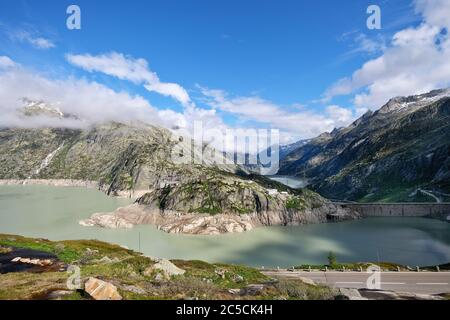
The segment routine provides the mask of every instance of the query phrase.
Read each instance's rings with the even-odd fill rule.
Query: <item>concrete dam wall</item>
[[[398,216],[407,217],[432,217],[446,220],[450,215],[450,203],[373,203],[366,203],[362,204],[350,203],[340,203],[341,206],[355,210],[363,217],[394,217]]]

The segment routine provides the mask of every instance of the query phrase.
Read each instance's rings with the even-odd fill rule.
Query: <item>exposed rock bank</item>
[[[350,210],[331,204],[327,204],[319,208],[300,211],[291,210],[276,212],[252,213],[240,215],[226,214],[221,214],[213,215],[194,213],[184,213],[169,211],[162,211],[151,209],[143,205],[135,204],[126,207],[120,208],[113,212],[109,213],[99,213],[93,214],[90,218],[80,221],[80,225],[91,227],[95,226],[99,227],[115,229],[124,229],[131,228],[136,225],[148,224],[157,226],[158,229],[169,233],[173,233],[197,235],[216,235],[228,233],[241,233],[261,226],[290,225],[297,225],[315,223],[324,223],[332,221],[340,221],[360,218],[358,214]]]
[[[40,185],[60,187],[83,187],[88,188],[97,189],[99,186],[98,182],[92,181],[77,180],[67,179],[2,179],[0,182],[0,186],[19,185]]]

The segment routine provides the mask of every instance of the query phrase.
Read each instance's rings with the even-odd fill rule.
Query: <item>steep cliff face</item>
[[[393,99],[375,113],[368,113],[349,126],[320,136],[292,152],[282,160],[280,173],[285,174],[306,175],[311,181],[313,189],[328,198],[367,201],[436,201],[422,190],[438,193],[443,201],[450,190],[449,177],[450,149],[450,90],[439,90],[423,95]]]
[[[179,164],[175,164],[172,152],[176,146],[183,148],[186,143],[179,140],[168,130],[140,124],[135,126],[116,123],[110,123],[82,130],[50,128],[40,129],[6,129],[0,130],[0,179],[66,179],[98,181],[102,189],[109,194],[114,195],[140,191],[150,190],[178,176],[187,176],[196,172],[201,171],[201,167]],[[225,172],[234,172],[237,167],[231,166],[208,164],[206,160],[204,167],[213,166]]]

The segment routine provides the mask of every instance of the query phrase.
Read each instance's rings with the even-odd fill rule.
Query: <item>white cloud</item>
[[[150,91],[156,92],[165,96],[169,96],[179,101],[182,105],[186,106],[190,104],[191,100],[186,90],[178,84],[172,83],[161,82],[157,74],[149,69],[148,62],[144,59],[135,59],[116,52],[112,52],[108,54],[94,56],[89,54],[79,55],[70,54],[66,55],[67,60],[74,65],[82,68],[90,72],[99,72],[138,84],[143,84],[146,89]]]
[[[31,33],[27,31],[17,31],[10,34],[11,38],[17,40],[21,42],[26,42],[38,49],[50,49],[55,47],[55,45],[51,40],[41,37],[36,36]]]
[[[16,65],[9,57],[5,56],[0,56],[0,69],[5,69],[13,67]]]
[[[142,59],[135,59],[116,52],[95,56],[87,54],[83,55],[66,55],[67,60],[74,65],[80,67],[89,72],[99,72],[138,84],[142,84],[149,90],[177,99],[185,108],[183,114],[168,110],[160,111],[160,115],[174,122],[174,126],[180,127],[189,132],[192,128],[193,122],[201,120],[204,127],[224,130],[228,128],[215,110],[220,110],[241,118],[245,120],[251,120],[273,128],[280,129],[283,133],[283,139],[287,142],[300,138],[309,138],[349,123],[352,118],[352,112],[336,106],[329,107],[324,114],[317,113],[309,111],[304,108],[298,112],[288,112],[280,106],[256,96],[240,97],[229,97],[227,93],[221,90],[214,90],[200,87],[204,100],[212,109],[197,108],[191,100],[185,89],[175,83],[162,83],[155,72],[151,71],[146,60]]]
[[[357,108],[377,109],[394,96],[407,95],[422,93],[438,88],[450,86],[450,40],[448,34],[450,23],[450,2],[446,0],[416,0],[416,11],[422,15],[424,20],[419,26],[402,30],[394,35],[390,44],[384,51],[382,55],[365,63],[359,70],[355,71],[351,77],[342,79],[337,82],[324,94],[328,100],[337,95],[345,95],[360,91],[354,97],[354,103]],[[446,32],[442,28],[447,28]]]
[[[351,49],[343,55],[343,58],[348,58],[357,54],[364,53],[371,55],[374,55],[384,51],[386,48],[386,40],[381,34],[371,37],[364,33],[354,31],[352,32],[344,33],[339,39],[339,41],[351,41],[350,46]]]
[[[326,108],[327,113],[334,122],[334,126],[337,128],[348,126],[354,119],[354,115],[352,111],[348,109],[335,105],[331,105]]]
[[[383,38],[380,37],[375,39],[371,38],[370,38],[365,34],[361,33],[356,36],[354,40],[357,46],[354,50],[354,51],[359,52],[365,52],[370,54],[374,54],[385,50],[386,46]]]
[[[153,106],[145,99],[138,95],[133,96],[126,92],[117,92],[102,84],[84,79],[71,78],[61,79],[52,79],[29,70],[18,65],[7,57],[0,56],[0,114],[0,127],[25,127],[29,128],[42,127],[58,127],[81,128],[91,125],[114,121],[124,123],[139,121],[145,123],[165,127],[171,129],[177,127],[180,134],[191,136],[192,132],[194,121],[202,121],[204,129],[209,129],[213,128],[223,130],[228,128],[217,115],[215,109],[208,110],[189,105],[182,113],[166,109],[159,109]],[[80,119],[60,119],[45,117],[23,117],[19,111],[24,106],[23,98],[34,101],[42,101],[51,106],[56,107],[65,114],[71,114],[76,116]]]
[[[416,12],[422,14],[427,22],[428,23],[436,26],[443,27],[450,29],[450,21],[449,17],[450,9],[450,2],[447,0],[416,0],[415,3]]]
[[[148,101],[139,96],[133,96],[125,92],[117,92],[101,84],[81,79],[71,78],[60,80],[50,79],[16,65],[0,71],[0,111],[3,115],[0,119],[0,126],[6,127],[23,126],[29,127],[38,126],[59,126],[80,127],[91,124],[112,121],[126,122],[131,121],[141,121],[152,124],[170,126],[174,117],[170,117],[151,105]],[[49,104],[58,107],[63,113],[77,115],[81,120],[71,120],[57,121],[53,119],[40,119],[24,118],[16,111],[23,106],[22,98],[40,101],[44,101]],[[10,66],[12,61],[0,56],[0,65],[4,60]]]
[[[290,112],[280,106],[256,96],[244,97],[231,97],[225,92],[221,90],[214,90],[200,87],[201,91],[206,98],[205,102],[213,108],[238,116],[245,120],[249,120],[268,125],[272,128],[281,130],[284,143],[292,142],[300,138],[312,138],[326,131],[330,131],[336,128],[347,125],[354,119],[352,111],[344,108],[333,105],[328,107],[325,114],[309,111],[305,107],[296,112]]]

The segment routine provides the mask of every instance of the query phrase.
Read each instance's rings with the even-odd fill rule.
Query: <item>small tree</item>
[[[330,252],[328,256],[328,263],[330,267],[334,267],[333,266],[337,265],[337,259],[336,255],[332,252]]]

